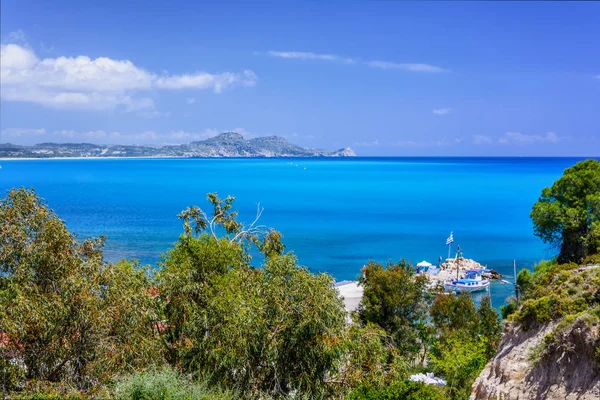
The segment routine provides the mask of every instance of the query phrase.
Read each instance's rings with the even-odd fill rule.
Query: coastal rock
[[[440,265],[440,269],[447,272],[445,275],[447,275],[449,271],[456,270],[458,264],[459,271],[464,271],[472,269],[482,269],[486,267],[472,259],[458,258],[458,260],[454,259],[448,259]],[[496,271],[490,269],[489,272],[484,273],[482,277],[493,280],[501,279],[502,275]]]
[[[357,155],[356,154],[350,147],[346,147],[338,150],[331,153],[330,156],[337,157],[354,157]]]
[[[441,269],[456,269],[457,263],[461,270],[466,270],[470,269],[483,268],[481,264],[472,259],[467,259],[461,257],[457,259],[452,258],[446,259],[446,261],[441,264]]]
[[[567,329],[562,331],[558,346],[551,346],[544,349],[544,340],[549,333],[555,331],[558,321],[526,331],[514,323],[507,324],[505,332],[496,355],[486,366],[474,383],[471,399],[475,400],[494,399],[500,400],[509,399],[590,400],[600,398],[600,367],[595,355],[600,344],[598,337],[598,327],[590,326],[580,317]]]
[[[502,275],[498,272],[492,269],[488,272],[490,273],[483,274],[484,276],[485,277],[492,280],[497,280],[502,279]]]

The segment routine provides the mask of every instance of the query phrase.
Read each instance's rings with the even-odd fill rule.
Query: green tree
[[[530,286],[531,286],[533,278],[533,275],[529,270],[525,269],[521,269],[517,275],[516,283],[518,288],[521,293],[526,293]]]
[[[165,339],[172,363],[181,366],[186,372],[210,377],[211,381],[227,387],[234,387],[248,397],[259,397],[263,395],[280,396],[295,391],[311,396],[320,396],[328,390],[326,378],[335,372],[343,349],[344,309],[331,277],[325,274],[312,274],[305,268],[298,266],[294,255],[281,253],[283,249],[278,232],[256,224],[260,211],[252,224],[246,227],[237,220],[237,213],[231,211],[233,197],[222,200],[215,195],[209,195],[208,199],[213,206],[213,215],[209,216],[195,206],[181,213],[184,224],[184,233],[175,247],[167,253],[159,277],[161,295],[167,325]],[[254,268],[250,263],[249,250],[253,245],[265,255],[264,268]]]
[[[371,260],[366,267],[364,277],[360,280],[365,289],[359,311],[360,320],[364,323],[371,322],[380,326],[393,337],[402,356],[416,357],[421,348],[421,342],[420,338],[425,335],[421,331],[427,319],[427,290],[428,278],[423,276],[415,276],[414,268],[404,259],[397,263],[389,263],[386,267]]]
[[[365,325],[354,323],[347,329],[344,344],[344,357],[345,361],[336,379],[340,384],[350,387],[364,386],[371,388],[382,388],[399,379],[405,378],[408,366],[399,355],[393,340],[382,328],[370,322]]]
[[[461,330],[472,334],[478,332],[479,318],[476,308],[470,293],[463,292],[455,296],[451,294],[443,293],[436,295],[430,309],[430,314],[432,321],[438,332],[442,337],[453,331],[457,331]]]
[[[78,242],[62,222],[32,190],[13,189],[0,202],[0,310],[0,333],[3,337],[4,355],[22,361],[26,379],[58,383],[84,390],[91,389],[110,380],[117,371],[126,371],[160,359],[160,347],[153,332],[156,319],[153,296],[149,291],[148,275],[131,263],[105,264],[102,257],[103,238]]]
[[[481,337],[485,339],[486,345],[486,355],[488,359],[492,358],[498,348],[499,343],[502,335],[502,323],[500,317],[495,309],[491,305],[491,301],[490,296],[485,296],[480,303],[477,311],[479,324],[478,333]]]
[[[459,332],[450,333],[444,340],[437,343],[433,347],[431,352],[430,361],[432,367],[435,372],[444,376],[447,381],[447,393],[454,399],[465,399],[469,398],[473,382],[487,363],[486,350],[486,341],[482,338],[477,338],[469,337]]]
[[[534,233],[545,242],[560,249],[558,259],[559,263],[574,262],[580,262],[589,255],[597,253],[600,248],[600,161],[589,159],[579,162],[574,166],[566,169],[562,177],[555,181],[552,187],[543,189],[539,200],[535,203],[531,212],[531,216],[534,226]]]

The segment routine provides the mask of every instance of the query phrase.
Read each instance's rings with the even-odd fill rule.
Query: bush
[[[405,380],[403,381],[397,381],[387,386],[381,387],[374,387],[361,385],[354,389],[346,398],[350,400],[393,400],[397,399],[412,400],[439,400],[446,399],[443,389],[422,383]]]
[[[500,307],[501,314],[503,319],[507,319],[510,315],[512,315],[517,311],[518,307],[518,306],[514,297],[510,297],[512,298],[509,298],[507,304]]]
[[[515,319],[523,325],[526,330],[537,325],[549,322],[556,318],[560,317],[562,314],[558,306],[559,301],[556,296],[552,295],[553,296],[545,296],[538,299],[530,299],[523,302],[519,311],[515,316]]]
[[[231,399],[235,396],[231,393],[209,387],[205,384],[194,383],[171,368],[163,368],[165,369],[142,372],[137,372],[132,375],[120,378],[116,383],[114,393],[117,400],[178,400]]]
[[[487,362],[486,351],[486,340],[483,338],[477,339],[466,336],[459,332],[451,334],[444,342],[438,343],[433,347],[430,358],[431,366],[434,372],[444,377],[448,383],[447,390],[447,394],[454,399],[459,399],[468,398],[474,381],[481,371],[485,366]]]

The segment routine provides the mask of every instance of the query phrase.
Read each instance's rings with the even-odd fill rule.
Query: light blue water
[[[551,185],[576,158],[357,158],[353,159],[158,159],[17,160],[0,161],[0,193],[4,196],[9,189],[16,186],[33,187],[66,222],[69,228],[81,237],[107,235],[106,258],[113,261],[122,258],[138,258],[142,263],[155,264],[181,233],[181,224],[175,215],[190,204],[206,207],[205,193],[216,191],[221,195],[234,194],[242,220],[252,222],[259,202],[265,209],[261,222],[282,231],[287,248],[295,253],[302,264],[314,271],[326,271],[339,280],[354,279],[368,259],[383,261],[405,257],[415,262],[427,260],[435,264],[439,256],[447,257],[445,241],[450,231],[454,231],[455,245],[460,244],[465,255],[512,277],[512,260],[516,258],[518,267],[531,267],[535,261],[553,256],[533,234],[529,213],[542,188]],[[492,289],[494,305],[499,305],[512,290],[510,286],[497,283]]]

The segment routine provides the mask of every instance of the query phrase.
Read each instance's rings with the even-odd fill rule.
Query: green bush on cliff
[[[524,284],[521,285],[522,293],[522,303],[510,318],[522,324],[525,329],[586,311],[594,304],[596,291],[600,289],[600,268],[577,272],[578,265],[574,263],[562,264],[552,262],[543,262],[536,266],[532,274],[520,272],[519,276]],[[508,312],[510,305],[504,307],[503,312]]]

